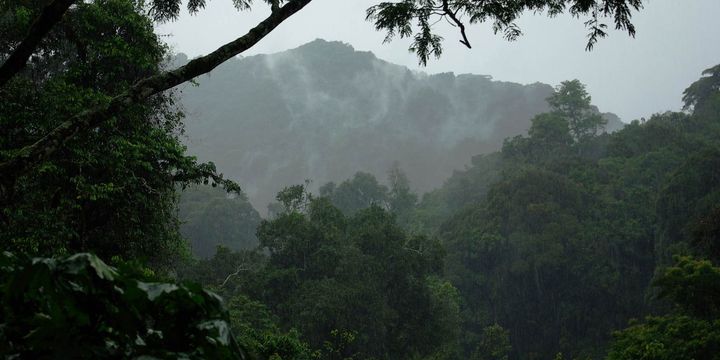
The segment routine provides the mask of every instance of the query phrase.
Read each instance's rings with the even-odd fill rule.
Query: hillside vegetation
[[[526,85],[492,80],[491,76],[443,74],[428,75],[380,60],[371,53],[356,51],[347,44],[318,40],[281,53],[229,60],[210,75],[197,79],[198,86],[185,86],[181,98],[186,115],[187,144],[189,152],[206,161],[213,161],[226,176],[239,182],[254,206],[263,213],[276,192],[287,186],[312,179],[316,187],[329,181],[337,182],[352,176],[358,170],[383,178],[394,162],[399,162],[411,180],[414,190],[424,192],[439,186],[453,170],[464,169],[473,155],[499,150],[504,138],[527,133],[530,117],[548,110],[545,100],[554,91],[550,85],[538,83]],[[623,126],[616,116],[607,113],[609,132]]]

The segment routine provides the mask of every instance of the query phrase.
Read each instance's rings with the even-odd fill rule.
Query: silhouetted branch
[[[464,38],[459,41],[468,48],[472,48],[467,37],[464,24],[457,18],[457,14],[450,9],[448,0],[443,0],[443,10],[446,15],[452,19],[455,24],[459,27],[462,38]]]
[[[0,88],[4,85],[16,74],[24,67],[29,58],[49,31],[60,21],[65,13],[74,2],[76,0],[55,0],[46,6],[38,18],[32,24],[26,36],[0,68]]]
[[[250,271],[251,269],[243,267],[245,266],[243,265],[237,269],[236,272],[232,273],[228,275],[220,286],[223,287],[225,286],[230,279],[234,276],[238,276],[241,272],[246,271]]]

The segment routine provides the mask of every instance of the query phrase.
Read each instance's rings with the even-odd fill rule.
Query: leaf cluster
[[[465,31],[465,24],[491,23],[494,33],[502,33],[505,38],[511,41],[517,39],[522,33],[516,22],[522,13],[529,12],[547,12],[548,16],[553,17],[566,12],[575,17],[585,16],[589,19],[584,23],[589,31],[586,49],[591,50],[599,39],[607,36],[607,25],[603,21],[604,17],[610,19],[616,29],[625,31],[631,36],[635,36],[635,28],[631,21],[632,11],[642,9],[642,0],[514,0],[510,1],[460,0],[400,0],[383,2],[367,9],[367,19],[373,22],[377,30],[386,32],[386,42],[397,36],[401,38],[414,38],[409,50],[417,54],[420,64],[425,65],[431,56],[439,57],[442,53],[442,39],[432,28],[438,22],[445,21],[458,28],[462,37],[460,41],[464,46],[471,47]]]
[[[58,355],[69,358],[133,358],[138,357],[167,358],[244,358],[243,352],[236,344],[227,322],[227,314],[220,298],[196,285],[183,285],[148,281],[131,268],[112,268],[94,255],[82,253],[60,258],[27,258],[4,252],[0,258],[0,295],[3,299],[0,314],[0,353],[5,357],[36,358],[52,358]]]

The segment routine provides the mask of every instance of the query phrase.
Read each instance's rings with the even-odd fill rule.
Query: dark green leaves
[[[3,253],[0,259],[0,294],[3,300],[0,312],[0,354],[6,357],[19,356],[23,358],[48,358],[60,355],[69,358],[127,358],[145,356],[160,358],[243,358],[242,352],[235,343],[226,321],[227,317],[220,298],[195,285],[185,285],[143,282],[123,270],[112,268],[92,254],[78,254],[64,258],[25,258]]]
[[[163,22],[177,19],[180,14],[180,1],[176,0],[151,0],[149,12],[156,21]],[[198,6],[198,1],[193,0],[188,2],[188,8],[191,12],[197,10]]]
[[[538,12],[547,11],[548,16],[553,17],[565,11],[576,17],[589,16],[585,24],[589,30],[587,50],[591,50],[599,38],[606,37],[608,26],[602,22],[602,18],[610,18],[614,23],[616,29],[625,31],[632,37],[635,33],[635,28],[631,21],[632,11],[642,8],[642,0],[522,0],[500,1],[462,0],[404,0],[395,2],[384,2],[367,9],[367,19],[374,22],[376,29],[387,32],[386,42],[397,36],[404,38],[413,36],[414,41],[409,50],[418,54],[420,64],[425,65],[431,55],[438,57],[442,52],[442,39],[432,29],[432,25],[445,20],[458,28],[462,38],[461,43],[470,47],[465,31],[465,22],[472,24],[490,22],[495,33],[502,33],[506,40],[514,40],[523,33],[515,22],[525,12]]]
[[[688,110],[703,106],[713,98],[718,99],[720,96],[720,64],[719,64],[711,68],[704,70],[701,78],[692,84],[683,93],[684,110]]]
[[[150,0],[149,12],[152,17],[157,21],[163,22],[176,20],[180,15],[180,9],[182,2],[178,0]],[[187,8],[190,14],[195,14],[204,9],[206,5],[206,0],[189,0],[187,3]],[[252,0],[231,0],[237,10],[248,10],[251,8]]]
[[[565,119],[568,123],[570,131],[576,140],[585,139],[599,134],[603,129],[607,122],[591,104],[591,96],[586,92],[585,85],[576,79],[575,80],[563,81],[556,89],[555,93],[547,99],[548,103],[555,114]]]
[[[203,164],[185,153],[185,148],[180,141],[183,114],[170,91],[152,97],[94,125],[71,140],[51,144],[47,151],[58,151],[31,171],[2,173],[0,189],[0,203],[2,207],[0,238],[6,249],[36,256],[50,256],[89,251],[106,260],[115,257],[147,261],[157,268],[167,266],[185,251],[175,217],[176,187],[204,181],[232,192],[239,192],[239,186],[219,175],[213,163]],[[106,106],[112,97],[144,77],[161,72],[168,49],[154,32],[153,23],[136,2],[129,0],[100,0],[75,4],[42,43],[43,49],[35,54],[32,61],[3,88],[0,101],[0,163],[16,159],[20,149],[37,142],[53,129],[66,128],[66,117],[99,106]],[[38,10],[28,7],[39,4],[3,3],[1,11],[18,13],[3,19],[0,25],[0,59],[12,49],[12,44],[22,39],[23,33],[2,30],[24,26],[25,13]],[[174,2],[158,2],[158,6],[171,6]],[[166,14],[174,10],[157,10]]]
[[[654,285],[660,289],[659,299],[668,299],[681,308],[684,312],[700,318],[720,318],[720,268],[714,267],[710,261],[704,260],[697,260],[690,257],[679,257],[675,258],[676,263],[667,269],[655,280]]]
[[[720,352],[720,320],[706,321],[686,316],[664,316],[662,317],[648,317],[643,324],[634,323],[629,327],[614,334],[615,340],[608,355],[607,360],[632,360],[641,359],[664,360],[693,360],[702,359],[717,360]]]
[[[408,37],[412,35],[412,30],[411,21],[416,16],[417,8],[415,1],[409,0],[396,3],[388,2],[383,2],[368,9],[366,15],[367,20],[373,20],[377,30],[385,30],[387,34],[384,41],[389,42],[396,36],[403,38]]]
[[[694,259],[690,257],[675,257],[676,263],[662,272],[659,276],[654,285],[660,288],[659,297],[670,300],[676,307],[677,312],[658,317],[654,316],[648,317],[641,323],[633,321],[628,328],[614,333],[615,340],[610,349],[608,360],[644,359],[665,360],[718,359],[720,352],[720,283],[720,268],[714,266],[708,261]]]

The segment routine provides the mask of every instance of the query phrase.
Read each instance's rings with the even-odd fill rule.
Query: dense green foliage
[[[372,174],[360,172],[356,173],[353,178],[344,181],[338,185],[332,182],[327,183],[319,188],[320,196],[327,198],[331,203],[346,215],[351,215],[361,210],[374,205],[386,209],[394,214],[398,223],[403,226],[409,226],[411,215],[418,201],[418,197],[411,189],[410,182],[404,171],[400,168],[399,163],[395,163],[388,173],[387,186],[380,184]]]
[[[110,117],[87,133],[53,145],[58,149],[30,170],[0,173],[0,242],[4,251],[11,250],[16,256],[3,252],[0,267],[0,295],[3,299],[0,314],[0,356],[11,358],[90,358],[171,357],[238,358],[242,357],[228,326],[222,300],[198,286],[153,282],[142,273],[172,274],[174,263],[187,254],[187,247],[179,234],[176,213],[176,188],[199,182],[211,182],[238,192],[237,186],[216,175],[213,164],[198,164],[194,158],[185,155],[185,148],[180,142],[182,113],[176,105],[173,92],[152,97]],[[153,24],[139,2],[123,0],[100,0],[74,4],[47,36],[22,71],[0,87],[0,164],[18,155],[23,147],[39,140],[71,114],[103,104],[141,78],[161,72],[168,51],[154,31]],[[0,3],[0,59],[5,60],[23,38],[46,2],[4,2]],[[128,265],[118,270],[105,265],[104,261],[120,265],[129,259],[140,265]],[[97,255],[82,254],[66,255],[89,250]]]
[[[227,315],[220,298],[196,285],[181,285],[145,281],[146,275],[138,274],[130,267],[117,269],[109,266],[94,255],[82,253],[63,258],[24,258],[5,252],[0,255],[0,341],[0,356],[7,358],[49,359],[54,358],[90,359],[105,358],[245,358],[244,354],[236,342],[227,321]]]
[[[473,167],[454,174],[442,188],[424,196],[415,213],[418,219],[434,219],[425,230],[435,231],[447,250],[446,275],[462,294],[463,334],[466,354],[473,349],[484,327],[496,323],[509,330],[515,358],[550,358],[559,351],[570,357],[602,356],[612,330],[622,328],[630,318],[643,316],[650,311],[664,309],[663,302],[648,301],[649,284],[655,273],[669,264],[672,253],[690,253],[716,260],[718,235],[718,169],[720,129],[718,113],[660,113],[643,122],[636,121],[612,135],[572,131],[572,111],[562,111],[557,101],[570,82],[565,82],[549,100],[554,111],[534,117],[528,135],[507,139],[501,153],[473,158]],[[702,296],[677,284],[667,286],[686,296]],[[565,101],[570,105],[581,103],[581,108],[590,109],[587,101]]]
[[[3,176],[0,221],[0,239],[5,249],[40,255],[66,254],[81,251],[92,251],[107,260],[114,256],[130,259],[144,258],[158,266],[167,266],[186,250],[178,233],[175,213],[175,184],[199,181],[215,171],[212,164],[197,164],[194,158],[186,156],[179,140],[182,113],[175,107],[173,93],[156,96],[111,119],[87,134],[64,143],[62,149],[35,169],[16,178]],[[43,49],[26,68],[0,91],[0,162],[12,157],[19,148],[35,141],[64,120],[65,116],[107,101],[109,97],[129,86],[140,77],[159,72],[167,50],[153,30],[152,22],[142,14],[138,4],[124,0],[102,0],[79,4],[69,11],[43,44]],[[2,2],[0,11],[3,15],[2,28],[14,30],[1,33],[6,46],[0,50],[0,58],[4,57],[15,37],[21,37],[41,3]]]
[[[651,360],[720,359],[720,268],[714,266],[708,261],[701,261],[688,257],[676,257],[676,264],[664,270],[654,283],[660,289],[659,298],[671,300],[676,309],[668,315],[647,317],[642,323],[632,322],[630,327],[614,334],[615,340],[610,350],[608,360],[645,359]]]
[[[660,360],[688,360],[701,359],[716,360],[720,351],[720,320],[706,321],[682,315],[675,316],[649,317],[641,324],[632,323],[629,328],[617,334],[618,338],[614,344],[608,357],[609,360],[633,360],[637,359]]]
[[[333,352],[354,357],[405,358],[545,359],[561,353],[568,358],[605,357],[613,331],[624,328],[630,319],[658,313],[618,334],[610,349],[610,357],[647,348],[640,341],[651,338],[669,348],[687,344],[686,354],[701,354],[714,346],[714,320],[687,309],[674,315],[664,315],[681,296],[698,299],[697,305],[712,309],[700,293],[714,300],[714,293],[692,287],[669,275],[655,281],[662,290],[658,301],[653,298],[652,278],[670,264],[670,255],[681,252],[718,260],[717,173],[719,127],[716,113],[658,113],[646,121],[635,121],[614,134],[601,133],[602,119],[579,81],[563,82],[550,99],[550,112],[533,117],[527,135],[506,139],[501,152],[473,157],[472,166],[454,173],[441,188],[418,198],[409,188],[409,179],[396,164],[384,185],[371,174],[361,172],[344,182],[321,185],[318,198],[307,193],[307,185],[288,187],[279,194],[269,219],[257,228],[261,252],[220,250],[212,259],[190,263],[180,275],[215,288],[229,300],[235,326],[245,334],[242,342],[257,353],[280,338],[292,345],[279,352],[291,357],[321,357]],[[416,255],[431,256],[426,265],[403,268],[401,258]],[[654,358],[673,358],[678,353],[660,348]],[[709,335],[697,344],[690,342],[697,334]],[[441,242],[431,241],[423,234],[434,234]],[[395,306],[392,299],[400,297],[406,301]],[[414,286],[401,284],[410,275]],[[424,321],[412,323],[421,313]],[[718,284],[711,276],[706,283]],[[688,332],[679,337],[673,331]],[[422,337],[431,332],[437,338]]]
[[[650,349],[640,342],[649,339],[663,345],[647,358],[669,359],[684,352],[688,358],[701,358],[714,349],[716,325],[715,290],[719,283],[709,262],[685,262],[666,270],[672,254],[680,252],[718,259],[718,169],[720,128],[717,113],[665,113],[632,123],[614,134],[600,133],[603,122],[581,83],[572,81],[562,83],[549,99],[551,111],[534,117],[527,135],[506,139],[501,152],[473,157],[473,165],[454,174],[441,188],[423,196],[420,203],[408,187],[409,180],[396,165],[385,186],[371,174],[359,173],[338,185],[330,183],[320,187],[320,199],[308,195],[304,186],[289,187],[279,194],[273,220],[263,222],[258,231],[260,245],[270,254],[219,252],[214,259],[200,263],[189,271],[190,277],[208,284],[220,284],[229,297],[244,295],[263,305],[275,325],[286,331],[294,326],[310,347],[321,347],[333,331],[350,331],[357,335],[346,350],[356,355],[397,358],[420,356],[481,359],[601,358],[607,353],[613,331],[624,328],[630,319],[652,313],[659,314],[618,333],[610,349],[611,358],[638,358],[637,349]],[[444,345],[434,344],[436,353],[410,348],[397,353],[391,345],[383,352],[372,347],[393,340],[392,331],[375,340],[379,328],[393,327],[393,320],[371,310],[387,273],[373,273],[370,285],[346,275],[346,261],[370,271],[363,258],[380,250],[352,249],[356,235],[369,232],[386,246],[394,241],[381,234],[381,207],[394,214],[400,226],[412,234],[434,234],[439,240],[437,258],[445,261],[425,279],[432,293],[441,289],[442,307],[430,306],[443,325]],[[664,274],[653,282],[661,289],[656,300],[651,285],[656,273]],[[411,314],[404,315],[410,320],[422,309],[419,297]],[[422,336],[424,325],[413,326],[413,340]],[[376,220],[352,226],[372,212]],[[662,315],[674,308],[669,303],[681,304],[677,313]],[[694,343],[697,334],[707,335]]]
[[[212,257],[219,245],[235,250],[255,248],[258,244],[255,232],[261,220],[260,216],[248,201],[243,192],[230,194],[222,189],[205,186],[195,186],[186,189],[182,192],[178,206],[178,215],[180,222],[180,233],[189,243],[193,255],[202,258]]]
[[[296,187],[287,189],[278,196],[285,209],[272,220],[263,222],[258,229],[259,244],[270,254],[266,260],[259,254],[218,252],[216,257],[190,270],[189,277],[221,286],[221,293],[231,299],[243,294],[263,304],[277,317],[278,324],[284,329],[297,328],[312,348],[321,348],[338,333],[357,334],[342,352],[347,356],[354,354],[363,358],[411,358],[415,356],[451,356],[458,350],[453,346],[459,325],[457,292],[450,284],[438,277],[442,268],[443,251],[438,241],[420,236],[407,236],[396,224],[392,215],[374,205],[347,217],[324,198],[313,198],[303,191],[295,192]],[[237,258],[229,263],[228,256]]]

